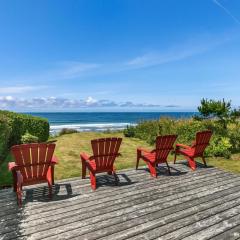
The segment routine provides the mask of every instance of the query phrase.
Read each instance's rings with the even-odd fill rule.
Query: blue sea
[[[158,119],[161,117],[169,117],[178,119],[181,118],[190,118],[197,113],[191,112],[59,112],[55,113],[51,112],[47,113],[40,112],[42,113],[28,113],[32,115],[43,117],[48,119],[50,123],[50,133],[53,134],[58,133],[61,129],[66,128],[75,129],[78,131],[94,131],[119,130],[125,129],[127,125],[135,125],[139,122],[145,120],[151,120]]]

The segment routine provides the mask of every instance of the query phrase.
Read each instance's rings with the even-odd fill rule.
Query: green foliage
[[[125,128],[123,132],[125,137],[134,137],[135,135],[135,130],[134,126],[130,125],[131,126],[127,125],[126,130]]]
[[[123,133],[122,132],[122,130],[116,130],[108,128],[107,129],[102,131],[102,133],[109,134]]]
[[[4,116],[10,119],[10,125],[12,129],[12,131],[9,142],[10,146],[21,143],[21,138],[27,131],[32,135],[37,136],[40,142],[46,142],[49,137],[49,124],[47,119],[46,119],[25,114],[21,114],[7,111],[0,111],[0,115]]]
[[[191,144],[191,142],[195,137],[196,132],[199,131],[203,130],[210,129],[208,125],[208,124],[198,121],[192,119],[184,120],[176,120],[169,118],[161,118],[158,120],[148,121],[144,121],[140,123],[136,126],[135,127],[131,126],[124,130],[124,135],[127,137],[135,137],[146,141],[150,144],[153,145],[157,136],[160,135],[177,134],[179,142],[186,144]]]
[[[225,137],[221,137],[217,136],[218,137],[213,137],[210,145],[206,150],[206,155],[209,156],[222,156],[226,158],[230,158],[231,156],[231,150],[232,146],[229,138]]]
[[[178,140],[177,141],[181,143],[191,145],[193,140],[195,139],[196,133],[196,132],[201,131],[208,129],[210,129],[208,125],[200,121],[196,121],[192,119],[187,119],[185,120],[177,120],[174,125],[175,125],[175,134],[179,135],[178,136]]]
[[[59,132],[59,136],[67,134],[77,133],[79,132],[75,129],[68,128],[64,128],[60,130],[62,131]]]
[[[213,118],[217,119],[223,128],[226,129],[228,124],[231,122],[235,122],[238,117],[239,119],[240,115],[240,109],[232,109],[231,105],[231,101],[226,102],[223,98],[223,100],[218,100],[218,101],[210,99],[211,100],[206,99],[202,99],[201,102],[201,106],[198,107],[198,110],[200,114],[200,120],[201,118],[205,119],[209,118]]]
[[[228,129],[227,134],[224,135],[227,136],[230,140],[230,142],[232,146],[231,151],[232,153],[236,153],[240,151],[240,126],[239,122],[236,122],[236,124],[233,124],[233,123],[228,126]]]
[[[213,131],[214,135],[210,142],[210,146],[207,148],[206,153],[209,156],[222,156],[228,158],[231,156],[231,153],[236,153],[240,152],[240,131],[239,122],[237,121],[228,125],[227,129],[222,128],[218,121],[214,119],[206,119],[201,121],[194,119],[184,119],[176,120],[168,118],[160,118],[159,120],[151,121],[145,121],[140,123],[134,127],[132,126],[124,130],[124,135],[127,137],[135,137],[146,141],[152,145],[155,143],[156,136],[161,135],[173,134],[177,134],[178,136],[177,142],[180,143],[190,145],[195,138],[196,132],[206,130],[208,129]]]
[[[49,134],[49,124],[47,119],[36,117],[30,116],[32,115],[13,113],[15,112],[4,111],[0,111],[0,160],[5,157],[8,150],[12,145],[18,144],[22,143],[22,136],[27,132],[31,135],[35,136],[38,138],[39,142],[44,142],[48,140]]]
[[[198,107],[198,110],[202,116],[207,117],[205,118],[212,117],[218,117],[220,118],[228,115],[231,110],[231,101],[225,102],[224,98],[221,102],[221,100],[216,101],[211,99],[210,100],[206,99],[202,99],[201,102],[201,106]]]
[[[10,120],[6,117],[2,115],[0,115],[0,164],[3,161],[6,156],[8,149],[10,135],[12,131],[11,127],[9,123]]]
[[[39,141],[38,137],[33,135],[31,135],[28,131],[21,137],[21,141],[23,144],[32,143],[38,143]]]
[[[135,135],[134,137],[144,140],[148,143],[152,145],[155,141],[157,135],[158,137],[159,133],[159,125],[157,121],[143,121],[135,127],[136,131],[135,130]]]

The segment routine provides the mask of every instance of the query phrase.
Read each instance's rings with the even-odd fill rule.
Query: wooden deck
[[[171,165],[172,176],[168,176],[165,167],[159,167],[159,174],[157,179],[151,178],[149,173],[143,168],[137,171],[131,170],[119,171],[120,185],[115,187],[112,176],[102,175],[98,177],[98,188],[94,193],[91,189],[89,179],[83,180],[79,178],[64,180],[56,183],[54,197],[50,202],[48,198],[48,190],[45,184],[32,188],[25,188],[24,205],[22,209],[18,209],[14,195],[11,189],[0,191],[0,239],[99,239],[103,240],[128,239],[184,239],[193,240],[208,239],[221,240],[240,239],[240,176],[225,172],[215,168],[198,168],[194,173],[181,162],[175,165]]]

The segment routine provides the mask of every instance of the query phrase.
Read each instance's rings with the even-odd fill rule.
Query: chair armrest
[[[9,162],[8,165],[8,170],[11,171],[16,170],[17,165],[16,164],[15,162]]]
[[[182,144],[176,144],[176,148],[184,148],[187,149],[192,147]]]
[[[58,158],[55,156],[53,156],[51,160],[51,164],[53,164],[54,165],[58,163]]]
[[[81,160],[84,161],[90,161],[91,159],[91,158],[88,154],[83,152],[83,153],[80,154]]]

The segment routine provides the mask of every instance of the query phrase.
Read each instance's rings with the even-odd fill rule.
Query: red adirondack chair
[[[196,139],[191,146],[189,146],[181,144],[176,144],[175,156],[174,160],[174,164],[175,164],[177,155],[178,154],[184,155],[187,159],[190,167],[193,171],[194,170],[196,169],[196,163],[194,159],[198,157],[201,157],[205,166],[207,166],[206,163],[204,156],[204,152],[206,148],[209,144],[212,134],[212,131],[206,130],[208,131],[197,132],[196,135]]]
[[[115,159],[120,155],[119,150],[122,140],[122,138],[102,138],[100,139],[96,139],[91,141],[91,142],[93,154],[92,157],[85,153],[81,153],[80,155],[82,163],[82,178],[84,179],[86,176],[86,169],[87,167],[90,173],[91,186],[94,191],[96,188],[96,173],[107,172],[109,173],[107,174],[113,174],[117,185],[118,183],[118,178],[115,171],[114,164]]]
[[[24,186],[47,182],[49,187],[49,195],[51,198],[52,192],[52,186],[54,183],[54,166],[57,162],[57,158],[53,156],[54,151],[55,147],[55,144],[38,144],[35,143],[31,144],[16,145],[11,148],[11,150],[16,162],[10,162],[8,165],[9,171],[12,171],[14,191],[16,192],[17,196],[18,205],[21,206],[22,204],[22,187]]]
[[[177,138],[177,135],[166,135],[164,136],[158,136],[156,139],[156,147],[154,150],[150,151],[140,148],[137,149],[137,155],[136,170],[138,169],[139,161],[142,158],[147,164],[152,177],[157,177],[156,166],[161,163],[166,163],[168,170],[169,174],[171,174],[169,166],[167,160],[167,158],[171,150],[173,150],[173,145]]]

